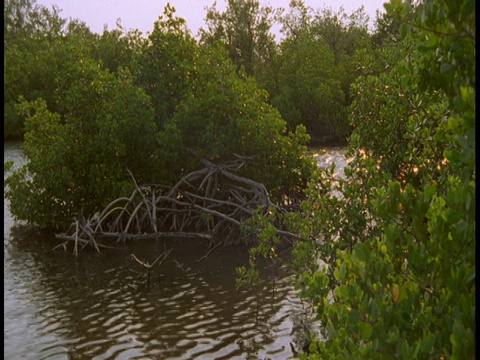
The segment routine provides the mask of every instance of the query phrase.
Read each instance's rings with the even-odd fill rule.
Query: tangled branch
[[[115,239],[117,244],[130,239],[139,239],[169,237],[188,237],[208,240],[211,246],[235,244],[241,242],[247,243],[255,241],[255,235],[259,230],[245,228],[245,221],[253,216],[255,211],[260,211],[264,214],[277,206],[271,202],[268,192],[264,185],[234,173],[245,163],[246,159],[240,158],[235,161],[220,165],[216,165],[201,158],[204,168],[192,172],[186,175],[171,187],[159,184],[138,185],[132,173],[130,174],[136,187],[129,197],[121,197],[111,202],[103,210],[87,219],[81,210],[66,233],[55,234],[57,238],[66,242],[57,246],[65,248],[69,241],[74,241],[74,254],[89,245],[97,251],[108,246],[98,243],[102,239]],[[275,224],[278,236],[296,239],[296,235],[281,229],[281,224]]]

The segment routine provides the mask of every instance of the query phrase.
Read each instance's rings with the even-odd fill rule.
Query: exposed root
[[[106,246],[97,241],[104,239],[116,239],[116,243],[124,242],[129,239],[137,239],[169,237],[175,236],[196,238],[208,240],[211,247],[242,242],[251,243],[255,241],[258,229],[245,229],[245,221],[251,217],[257,210],[266,215],[272,208],[281,209],[271,202],[268,192],[264,185],[233,173],[244,164],[245,158],[227,164],[217,165],[201,158],[204,168],[187,174],[172,187],[159,184],[151,184],[139,185],[130,171],[135,187],[130,197],[121,197],[113,201],[100,212],[86,219],[81,209],[67,232],[56,234],[56,238],[67,241],[54,248],[66,248],[66,242],[74,241],[74,254],[78,255],[79,250],[89,246],[98,252]],[[296,235],[281,229],[281,223],[276,222],[277,235],[284,238],[297,238]]]

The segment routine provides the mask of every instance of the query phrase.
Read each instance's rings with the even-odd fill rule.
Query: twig
[[[200,259],[195,260],[195,262],[199,262],[204,259],[212,252],[218,247],[222,244],[219,241],[219,243],[209,250],[206,254],[199,258]]]

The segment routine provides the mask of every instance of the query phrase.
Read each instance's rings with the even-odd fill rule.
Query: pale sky
[[[153,30],[154,23],[163,12],[165,5],[169,2],[176,10],[176,15],[185,19],[192,35],[196,36],[199,29],[205,26],[206,7],[212,6],[215,0],[37,0],[37,4],[43,5],[50,9],[55,4],[61,9],[60,16],[66,19],[79,19],[85,22],[93,32],[102,33],[106,23],[109,30],[116,29],[116,19],[120,18],[124,30],[137,29],[144,34]],[[348,15],[363,5],[370,18],[370,26],[373,27],[373,23],[377,9],[383,12],[383,3],[387,0],[304,0],[305,5],[317,10],[327,7],[337,12],[342,4]],[[260,0],[260,6],[282,7],[288,10],[289,0]],[[226,8],[227,0],[217,0],[217,9],[223,12]]]

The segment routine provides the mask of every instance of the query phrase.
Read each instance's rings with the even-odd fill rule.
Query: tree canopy
[[[15,115],[25,122],[23,149],[29,163],[8,177],[6,195],[10,202],[12,214],[17,218],[45,227],[61,227],[66,225],[83,206],[85,213],[95,213],[115,198],[131,191],[133,186],[128,170],[142,183],[162,183],[168,185],[202,165],[192,152],[212,162],[229,162],[239,156],[254,157],[256,161],[241,174],[267,185],[274,198],[280,199],[300,192],[314,167],[314,160],[304,155],[309,137],[302,126],[289,132],[278,111],[267,102],[268,94],[259,88],[254,78],[237,69],[223,47],[215,43],[200,46],[190,35],[183,19],[176,17],[174,8],[166,6],[148,39],[139,38],[136,32],[120,35],[119,31],[105,32],[101,36],[91,33],[83,23],[72,22],[40,50],[28,49],[32,58],[44,53],[52,72],[37,66],[34,70],[44,76],[35,86],[42,85],[35,94],[24,95],[19,87],[16,101],[12,95],[9,103]],[[122,56],[126,63],[120,63]]]

